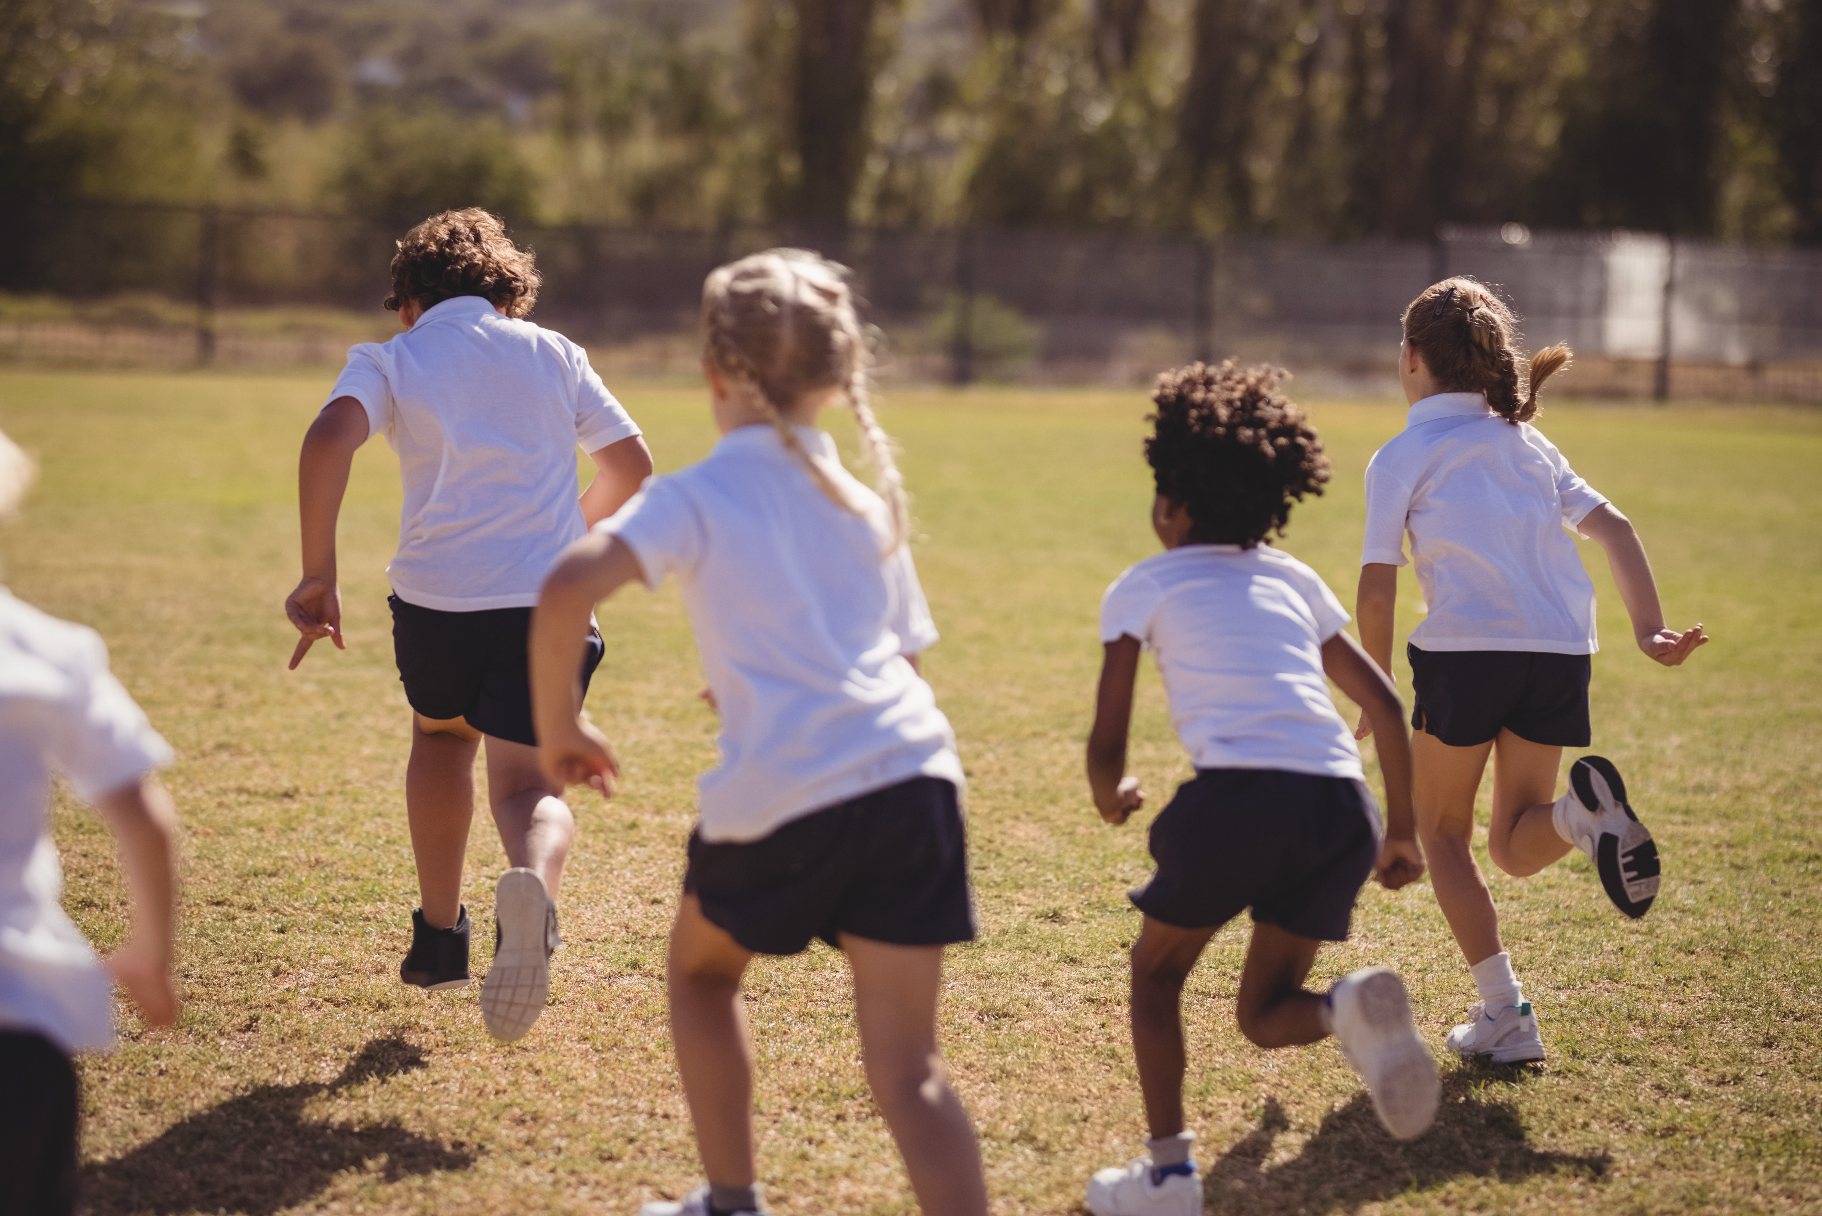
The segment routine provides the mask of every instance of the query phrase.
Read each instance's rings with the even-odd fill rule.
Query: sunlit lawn
[[[548,1012],[525,1043],[501,1047],[483,1032],[474,989],[429,997],[396,981],[416,892],[401,802],[408,715],[391,660],[383,569],[396,533],[397,465],[378,441],[359,457],[341,532],[348,652],[318,648],[295,674],[280,603],[295,579],[294,465],[297,441],[330,379],[0,374],[0,425],[41,459],[44,476],[24,516],[0,533],[5,582],[20,596],[105,634],[118,672],[179,752],[168,777],[186,824],[180,1028],[145,1034],[127,1017],[120,1051],[85,1063],[85,1187],[94,1212],[633,1212],[643,1200],[680,1194],[699,1177],[665,1024],[661,967],[699,771],[711,763],[713,727],[676,589],[627,593],[602,609],[609,650],[589,704],[619,746],[627,781],[613,805],[577,797],[580,836],[562,898],[564,936]],[[1599,552],[1588,549],[1608,648],[1594,662],[1595,747],[1618,762],[1665,858],[1665,890],[1644,922],[1620,918],[1579,854],[1532,880],[1491,877],[1508,942],[1552,1052],[1542,1069],[1445,1069],[1445,1105],[1434,1131],[1409,1145],[1389,1141],[1334,1046],[1264,1053],[1244,1042],[1231,1018],[1244,926],[1220,934],[1190,986],[1190,1108],[1213,1212],[1816,1210],[1821,1201],[1822,828],[1822,725],[1822,416],[1803,412],[1562,406],[1542,422],[1576,467],[1640,524],[1676,627],[1702,619],[1717,640],[1680,672],[1658,670],[1635,651]],[[1123,894],[1148,872],[1143,825],[1103,827],[1078,775],[1097,660],[1097,598],[1120,568],[1152,552],[1139,392],[889,393],[883,410],[916,497],[919,566],[944,638],[926,666],[967,761],[981,941],[953,952],[942,1027],[952,1069],[980,1128],[999,1212],[1075,1212],[1088,1174],[1141,1151],[1141,1109],[1126,1036],[1124,951],[1138,924]],[[762,1172],[776,1211],[819,1214],[911,1211],[903,1174],[862,1080],[843,966],[824,947],[754,969],[748,1003],[762,1064],[757,1097]],[[1430,891],[1363,892],[1353,941],[1319,956],[1319,979],[1376,961],[1404,972],[1434,1047],[1474,994]],[[1402,423],[1401,407],[1316,404],[1337,473],[1329,495],[1298,508],[1286,544],[1352,602],[1365,460]],[[102,945],[122,936],[124,902],[108,839],[92,817],[65,804],[57,815],[72,915]],[[616,384],[667,469],[698,458],[714,435],[693,387]],[[1132,757],[1157,806],[1188,770],[1147,671]],[[488,965],[491,879],[504,863],[483,814],[470,852],[477,977]]]

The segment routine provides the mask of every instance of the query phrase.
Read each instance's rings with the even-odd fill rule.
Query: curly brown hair
[[[396,311],[408,299],[427,309],[447,299],[468,295],[485,297],[508,317],[523,318],[533,309],[541,284],[533,252],[515,247],[499,218],[481,208],[439,212],[416,225],[396,245],[397,251],[391,261],[392,291],[383,302],[387,309]]]
[[[1158,409],[1146,418],[1155,431],[1144,443],[1145,456],[1154,471],[1157,494],[1187,508],[1192,521],[1191,541],[1254,547],[1274,531],[1283,533],[1293,502],[1321,493],[1332,472],[1320,438],[1300,408],[1277,390],[1288,373],[1268,365],[1240,366],[1230,359],[1214,367],[1200,362],[1160,374],[1152,399]]]
[[[1545,348],[1532,355],[1526,374],[1520,375],[1518,320],[1504,301],[1475,279],[1463,276],[1444,280],[1425,289],[1407,308],[1403,317],[1404,339],[1419,353],[1442,392],[1483,392],[1490,408],[1512,424],[1530,421],[1539,411],[1536,395],[1544,380],[1570,363],[1572,353],[1565,343]]]

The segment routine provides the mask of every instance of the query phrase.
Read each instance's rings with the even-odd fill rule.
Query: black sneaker
[[[403,982],[432,992],[463,987],[470,983],[469,966],[470,920],[465,906],[462,906],[456,926],[446,930],[425,925],[421,908],[413,910],[413,944],[400,969],[400,977]]]

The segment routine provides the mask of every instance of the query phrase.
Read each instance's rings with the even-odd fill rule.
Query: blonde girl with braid
[[[1366,472],[1367,514],[1357,605],[1361,641],[1390,676],[1396,587],[1407,534],[1427,613],[1406,644],[1413,678],[1413,804],[1436,895],[1469,966],[1481,999],[1447,1041],[1459,1055],[1512,1063],[1545,1058],[1537,1019],[1501,942],[1496,911],[1471,849],[1475,800],[1489,756],[1495,764],[1488,855],[1507,874],[1528,877],[1578,847],[1591,857],[1608,898],[1628,917],[1644,916],[1660,888],[1656,845],[1632,809],[1616,765],[1601,756],[1583,755],[1570,768],[1567,793],[1556,795],[1562,750],[1591,744],[1588,689],[1596,638],[1593,589],[1572,538],[1591,539],[1605,550],[1641,652],[1656,663],[1675,668],[1708,640],[1700,623],[1682,633],[1667,627],[1648,560],[1632,523],[1580,476],[1534,425],[1542,383],[1570,362],[1567,346],[1550,346],[1522,360],[1515,317],[1502,301],[1476,280],[1457,276],[1426,288],[1405,311],[1399,377],[1411,406],[1404,430],[1376,453]],[[1372,731],[1363,718],[1356,737]]]
[[[531,680],[543,762],[552,779],[612,794],[619,769],[604,737],[581,718],[575,637],[596,603],[635,579],[654,589],[675,574],[685,598],[720,727],[718,766],[704,775],[667,965],[672,1030],[707,1182],[678,1202],[647,1204],[642,1216],[699,1216],[763,1210],[753,1153],[751,1056],[740,981],[753,954],[795,955],[819,936],[848,955],[867,1075],[925,1213],[980,1216],[987,1207],[975,1130],[948,1080],[935,1036],[943,947],[975,937],[960,800],[963,778],[951,730],[915,658],[937,638],[907,547],[909,509],[890,441],[874,417],[867,395],[868,346],[843,268],[812,253],[782,248],[742,259],[710,274],[703,295],[704,367],[720,442],[703,462],[649,481],[622,509],[569,549],[547,578],[531,627]],[[822,408],[850,408],[878,488],[868,489],[842,466],[832,437],[812,425]]]

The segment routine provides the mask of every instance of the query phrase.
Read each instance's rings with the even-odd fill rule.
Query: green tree
[[[441,210],[474,206],[520,222],[534,218],[535,183],[530,171],[514,151],[499,122],[435,110],[407,113],[388,107],[375,107],[362,114],[346,135],[331,186],[332,201],[356,216],[395,225],[409,224]]]

